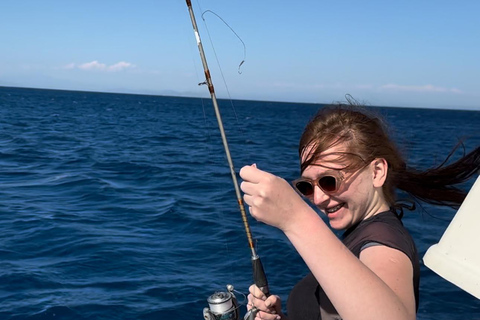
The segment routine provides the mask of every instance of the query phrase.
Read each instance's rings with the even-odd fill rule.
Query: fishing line
[[[202,18],[204,21],[205,23],[205,19],[204,17],[205,13],[211,13],[218,17],[235,35],[243,45],[244,57],[242,61],[240,63],[238,67],[238,73],[241,74],[242,74],[241,70],[241,66],[244,64],[246,57],[246,46],[244,42],[240,37],[228,23],[217,14],[214,12],[210,10],[207,10],[202,13]],[[208,30],[207,28],[207,32],[208,34]]]
[[[204,98],[200,96],[202,95],[201,90],[198,90],[199,94],[198,95],[201,102],[202,107],[202,111],[205,131],[204,135],[206,139],[206,143],[203,147],[205,148],[206,154],[211,154],[213,149],[212,146],[213,145],[210,132],[209,127],[207,120],[206,108]],[[199,86],[207,83],[204,81],[202,82],[199,71],[198,72],[197,60],[193,58],[196,54],[193,48],[192,44],[190,40],[190,32],[192,31],[188,30],[189,36],[185,35],[185,39],[188,44],[191,54],[192,63],[195,71],[195,75]],[[184,31],[187,33],[187,30]],[[197,4],[199,5],[197,0]]]
[[[247,218],[242,196],[233,164],[223,124],[218,106],[218,103],[210,73],[201,41],[190,0],[186,0],[195,34],[200,55],[204,69],[207,83],[214,107],[220,132],[221,134],[225,152],[229,166],[234,186],[236,192],[237,200],[244,224],[245,229],[249,246],[252,251],[252,256],[256,256],[249,224]],[[226,85],[225,79],[224,82]],[[205,26],[207,28],[206,23]]]
[[[213,83],[198,29],[193,9],[191,4],[191,0],[186,0],[187,5],[195,36],[207,83],[218,124],[226,157],[228,162],[237,200],[238,207],[240,210],[241,216],[251,253],[251,258],[253,273],[253,278],[256,285],[267,297],[270,295],[268,283],[260,257],[257,255],[248,221],[244,203],[237,177],[230,152],[217,100]],[[233,319],[232,317],[238,318],[238,314],[236,310],[231,308],[235,303],[236,299],[231,293],[222,292],[211,295],[207,300],[211,309],[204,308],[204,317],[206,320],[211,319]],[[250,320],[254,320],[259,310],[255,306],[245,314],[244,319]],[[227,290],[228,288],[233,286],[227,286]]]
[[[204,132],[203,136],[205,139],[204,143],[202,146],[202,148],[207,155],[213,155],[214,144],[212,139],[212,135],[211,131],[213,131],[214,124],[210,124],[207,120],[207,113],[206,109],[205,98],[201,97],[202,93],[199,93],[198,95],[201,102],[204,127]],[[197,61],[198,60],[194,59],[195,53],[192,44],[190,40],[187,41],[191,53],[191,57],[193,66],[195,71],[195,75],[197,80],[198,86],[201,86],[202,84],[206,84],[206,81],[202,81],[198,69]],[[231,252],[230,248],[231,244],[229,240],[225,237],[223,242],[224,246],[225,254],[229,255]],[[222,221],[223,218],[220,211],[216,211],[215,214],[217,221]],[[211,156],[209,156],[206,161],[214,162]],[[190,39],[191,35],[185,36],[185,39]],[[188,32],[191,33],[190,29]],[[200,92],[202,90],[197,90]],[[232,260],[232,264],[234,263]]]
[[[227,83],[217,54],[215,48],[212,38],[210,34],[206,20],[204,16],[207,13],[211,13],[223,22],[232,32],[239,40],[243,46],[243,59],[240,63],[238,67],[238,73],[242,75],[241,67],[244,63],[246,58],[246,46],[244,42],[240,37],[228,23],[221,17],[216,13],[210,10],[203,10],[198,0],[196,2],[202,14],[203,23],[207,33],[213,53],[225,87],[230,105],[233,111],[236,122],[239,124],[238,115],[231,96],[228,85]],[[199,86],[204,85],[208,85],[206,81],[199,81],[198,84]],[[206,120],[205,110],[204,103],[202,97],[202,106],[204,109],[205,124],[207,123]],[[197,69],[197,78],[199,79]]]
[[[227,92],[228,99],[230,102],[231,107],[234,113],[237,124],[239,123],[237,113],[227,83],[217,54],[215,48],[212,38],[207,25],[206,20],[204,16],[207,13],[211,13],[223,22],[233,33],[239,40],[242,43],[243,47],[244,56],[238,67],[238,73],[242,75],[241,67],[244,63],[246,58],[246,46],[244,42],[229,24],[222,18],[214,12],[210,10],[207,10],[202,13],[202,18],[209,40],[218,67],[225,87]]]
[[[270,295],[267,281],[263,267],[260,258],[257,254],[254,246],[253,239],[248,221],[244,203],[237,177],[230,152],[217,100],[214,87],[201,40],[191,2],[191,0],[186,0],[188,10],[196,39],[199,52],[202,62],[208,87],[211,97],[217,120],[218,125],[221,135],[225,153],[229,166],[232,180],[236,195],[238,207],[239,207],[244,227],[251,253],[251,259],[255,284],[264,292],[267,297]],[[248,311],[249,318],[254,319],[257,311],[255,308]]]
[[[201,12],[203,12],[201,16],[203,21],[203,24],[207,33],[211,48],[215,57],[216,63],[222,78],[223,83],[227,93],[229,103],[234,115],[237,125],[240,124],[237,111],[235,106],[225,77],[223,71],[223,69],[220,63],[211,34],[210,33],[205,16],[206,13],[210,13],[214,15],[225,24],[238,39],[242,43],[243,49],[243,59],[240,63],[238,67],[238,73],[242,74],[240,67],[244,64],[246,57],[246,46],[244,42],[241,38],[229,24],[218,14],[211,10],[203,10],[198,0],[196,0],[197,4]],[[208,85],[207,80],[202,82],[198,83],[198,85]],[[243,134],[245,130],[243,127],[239,129]],[[203,99],[202,102],[203,105]]]
[[[227,93],[237,124],[239,123],[237,113],[224,75],[216,51],[205,20],[202,14],[202,19],[209,38],[210,44],[212,48],[213,52],[215,56],[218,68],[222,76],[223,82],[226,89]],[[206,98],[201,97],[202,107],[205,127],[207,132],[207,142],[212,142],[212,136],[210,132],[210,126],[207,120],[207,113],[204,99]],[[207,10],[203,13],[211,12],[227,25],[232,31],[240,40],[244,46],[244,59],[246,54],[246,49],[244,43],[232,28],[218,15],[212,11]],[[208,85],[207,79],[200,81],[199,73],[197,69],[197,65],[195,62],[195,71],[196,73],[198,86]],[[226,236],[223,241],[227,255],[231,253],[231,243]],[[213,150],[212,143],[207,143],[210,148],[207,147],[208,154],[211,154]],[[224,218],[221,217],[220,212],[216,212],[216,216],[218,217],[218,221],[222,221]],[[200,4],[198,0],[196,2],[201,12],[203,11]],[[239,67],[244,63],[244,61],[242,61]],[[192,57],[193,60],[193,54]]]

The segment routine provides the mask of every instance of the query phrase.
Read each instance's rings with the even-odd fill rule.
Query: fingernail
[[[252,167],[257,168],[257,166],[255,162],[254,164],[253,162]]]

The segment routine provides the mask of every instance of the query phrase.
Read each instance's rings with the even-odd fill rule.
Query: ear
[[[372,164],[373,174],[373,183],[374,187],[381,188],[383,185],[387,177],[388,169],[388,164],[386,160],[382,158],[378,158],[374,160],[373,160],[371,166]]]

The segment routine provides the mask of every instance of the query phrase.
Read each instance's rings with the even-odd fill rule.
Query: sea
[[[167,319],[202,319],[209,295],[226,290],[227,283],[234,286],[241,310],[245,312],[245,296],[252,281],[250,252],[211,100],[195,98],[0,87],[0,320]],[[243,166],[256,163],[258,167],[291,181],[299,176],[298,142],[304,126],[322,105],[260,101],[219,100],[220,109],[236,172]],[[392,136],[399,145],[412,167],[423,169],[441,164],[456,145],[463,141],[453,158],[480,146],[480,111],[472,111],[408,108],[369,107],[389,123]],[[272,291],[286,301],[290,290],[309,270],[282,232],[249,218],[252,233]],[[432,272],[422,264],[418,319],[480,319],[480,301]],[[438,242],[455,213],[454,209],[423,205],[412,212],[405,212],[404,223],[414,237],[422,258],[428,247]],[[466,190],[473,185],[471,181],[462,186]],[[479,237],[471,242],[480,246]]]

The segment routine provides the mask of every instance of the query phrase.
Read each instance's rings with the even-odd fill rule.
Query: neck
[[[382,212],[389,211],[390,207],[385,199],[383,195],[382,189],[377,189],[375,192],[373,200],[367,211],[367,213],[363,219],[367,219],[378,214]]]

